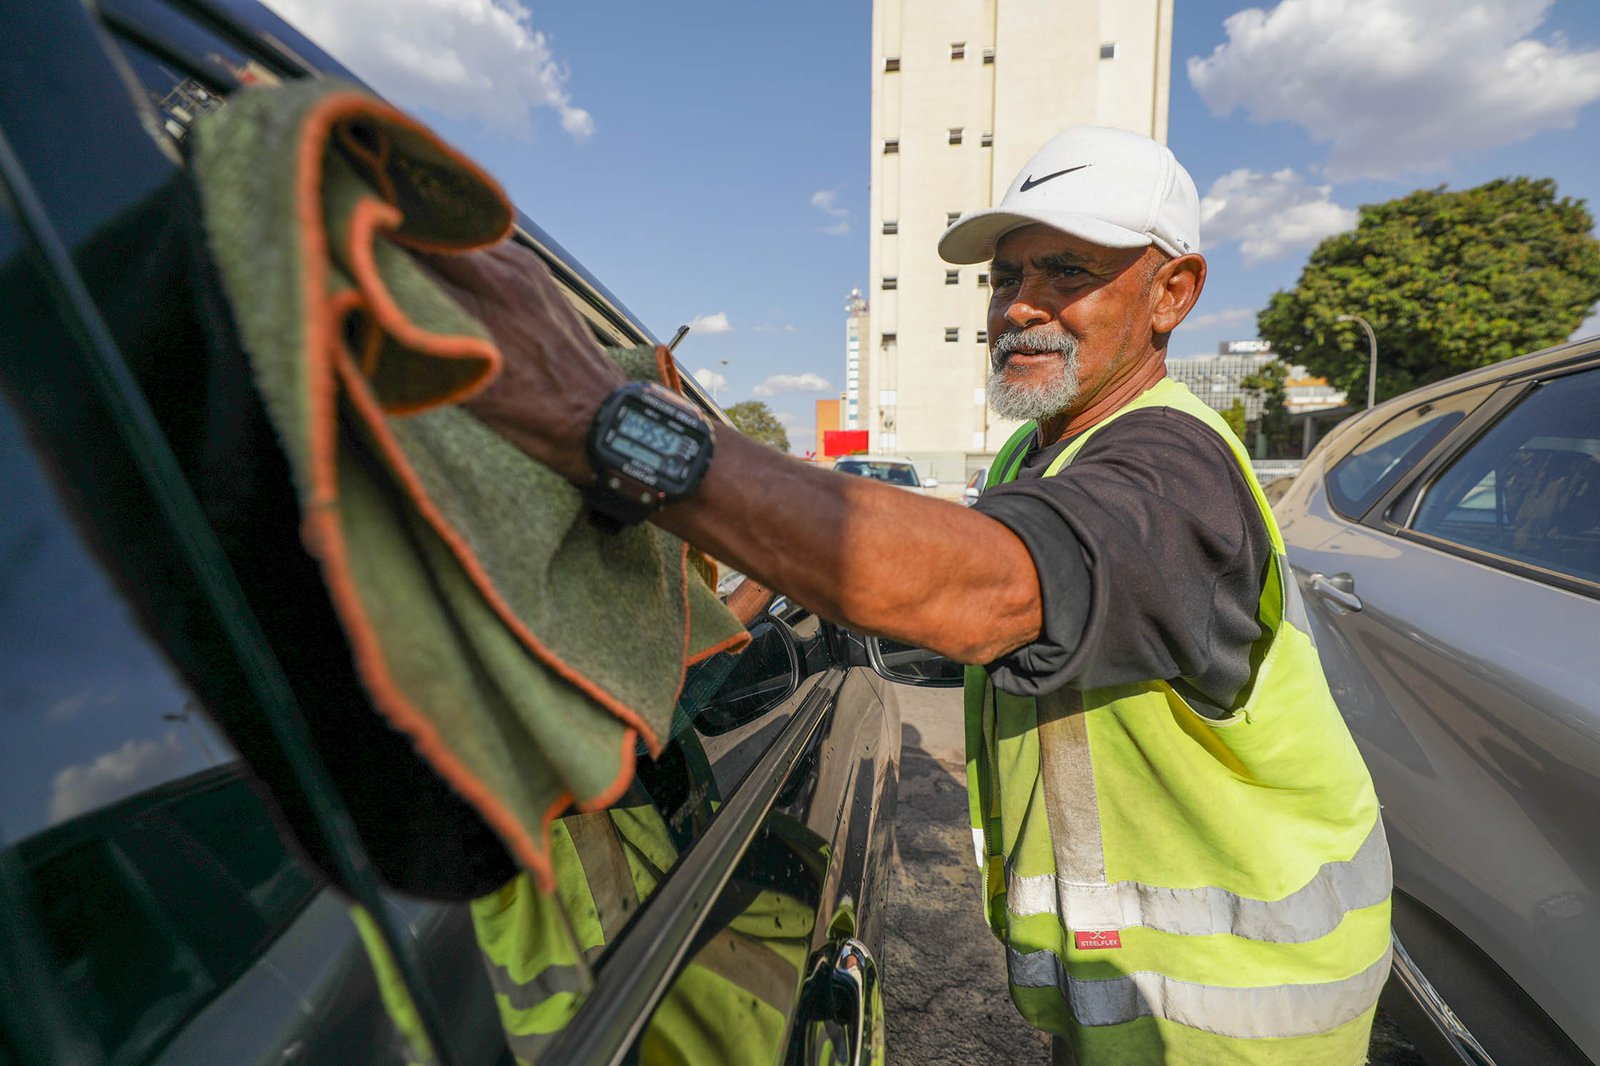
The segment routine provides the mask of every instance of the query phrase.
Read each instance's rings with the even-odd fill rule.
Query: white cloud
[[[1331,185],[1312,186],[1290,168],[1267,174],[1239,168],[1219,178],[1201,200],[1202,238],[1209,244],[1238,240],[1243,261],[1247,264],[1278,258],[1292,250],[1310,246],[1328,236],[1355,227],[1359,212],[1330,201]]]
[[[838,190],[821,190],[811,196],[810,203],[825,214],[835,219],[833,223],[819,228],[819,231],[828,236],[846,236],[852,231],[849,219],[850,212],[848,208],[841,207],[837,205]]]
[[[798,332],[797,327],[792,323],[777,324],[765,323],[756,326],[755,331],[761,333],[783,333],[794,334]]]
[[[129,740],[116,750],[99,756],[88,764],[68,766],[57,773],[53,781],[49,809],[51,824],[56,824],[143,790],[171,777],[181,768],[186,752],[176,733],[169,731],[161,742]]]
[[[733,328],[725,311],[711,314],[697,316],[689,322],[691,334],[721,334],[731,332]]]
[[[1288,121],[1302,126],[1316,142],[1330,145],[1326,173],[1331,179],[1382,178],[1443,169],[1454,154],[1506,145],[1547,129],[1573,127],[1580,109],[1600,97],[1600,50],[1576,51],[1560,36],[1544,42],[1530,36],[1543,22],[1553,0],[1284,0],[1269,11],[1249,7],[1224,20],[1228,40],[1207,56],[1188,59],[1189,80],[1216,115],[1242,108],[1257,122]]]
[[[769,377],[752,390],[753,396],[768,397],[787,392],[832,392],[832,385],[828,380],[814,373],[782,374]]]
[[[572,104],[566,88],[568,72],[555,58],[545,35],[532,28],[530,12],[517,0],[266,0],[269,6],[397,105],[410,108],[424,106],[452,117],[474,119],[489,126],[518,133],[527,133],[531,109],[545,106],[557,113],[564,131],[581,142],[592,134],[594,124],[588,112]]]
[[[64,723],[75,719],[78,715],[89,703],[94,694],[93,689],[60,699],[45,711],[45,718],[54,723]]]
[[[1218,328],[1253,323],[1258,313],[1256,309],[1248,308],[1229,308],[1186,318],[1183,324],[1185,327],[1204,328]]]
[[[693,376],[700,385],[715,395],[728,386],[728,379],[722,374],[708,368],[701,367],[693,372]]]

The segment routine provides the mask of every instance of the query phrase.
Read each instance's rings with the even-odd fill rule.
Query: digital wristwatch
[[[644,520],[659,508],[688,496],[698,486],[711,460],[714,439],[712,427],[698,412],[668,390],[654,383],[633,382],[622,386],[605,398],[587,437],[587,453],[596,477],[584,491],[591,521],[602,530],[613,533]]]

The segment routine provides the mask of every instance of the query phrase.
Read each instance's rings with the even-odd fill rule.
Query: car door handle
[[[838,1027],[833,1033],[807,1037],[806,1061],[831,1061],[847,1066],[868,1066],[874,1059],[873,1049],[881,1044],[883,1034],[876,1032],[876,1020],[880,1015],[881,995],[875,961],[866,946],[851,936],[831,944],[813,958],[802,996],[805,1015],[818,1021],[827,1021]],[[843,1036],[845,1047],[840,1049],[836,1040]]]
[[[1361,611],[1363,607],[1362,601],[1354,594],[1354,579],[1349,573],[1329,575],[1315,573],[1310,576],[1308,583],[1311,590],[1323,598],[1350,611]]]

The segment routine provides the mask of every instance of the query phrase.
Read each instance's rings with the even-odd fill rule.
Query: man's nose
[[[1041,308],[1025,299],[1019,297],[1011,302],[1005,313],[1005,319],[1014,326],[1024,329],[1051,321],[1054,317],[1047,309]]]

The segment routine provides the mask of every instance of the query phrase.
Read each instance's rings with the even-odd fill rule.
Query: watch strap
[[[614,485],[609,483],[619,481],[613,476],[602,484],[603,475],[597,475],[596,481],[582,490],[592,523],[604,532],[613,533],[644,521],[662,505],[659,498],[643,499],[637,491],[630,492],[619,483]]]

